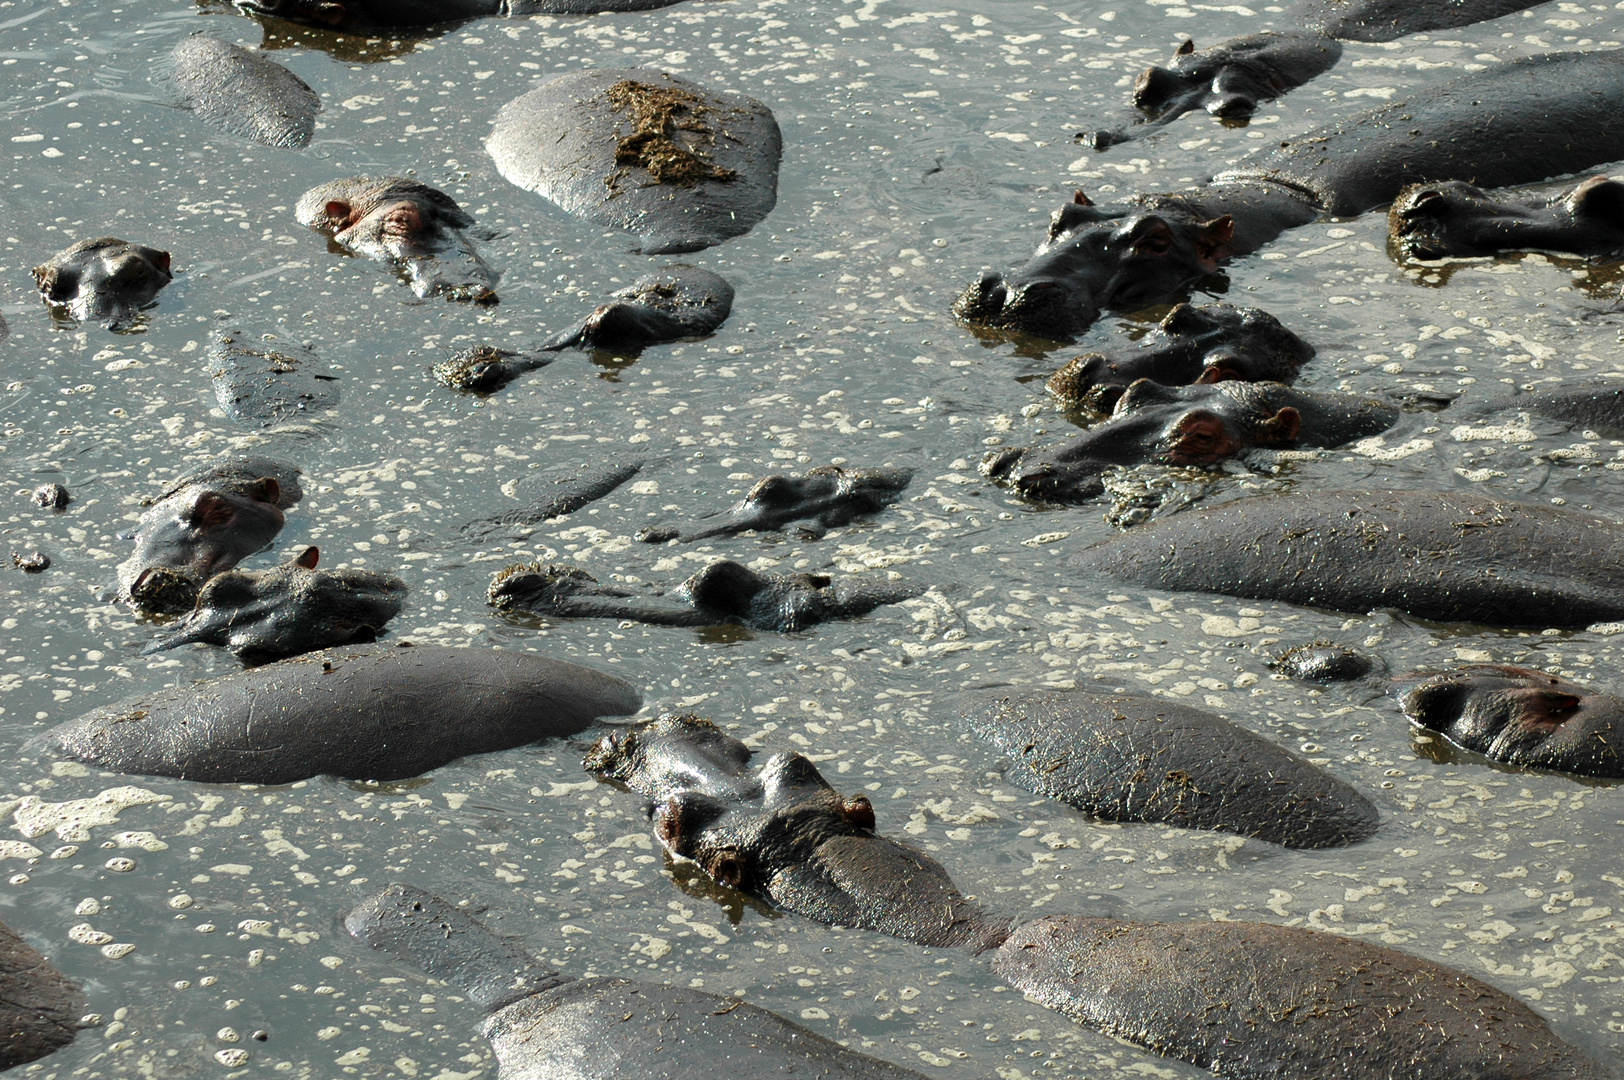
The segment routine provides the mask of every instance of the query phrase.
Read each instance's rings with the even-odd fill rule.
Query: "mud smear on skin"
[[[633,167],[647,170],[653,185],[693,186],[705,180],[728,182],[737,178],[735,171],[713,165],[698,148],[715,145],[716,132],[707,120],[716,113],[702,98],[688,91],[622,79],[604,92],[614,112],[626,114],[635,129],[618,140],[614,162],[621,168],[605,179],[606,186],[614,193]],[[678,131],[696,135],[693,148],[676,141]]]

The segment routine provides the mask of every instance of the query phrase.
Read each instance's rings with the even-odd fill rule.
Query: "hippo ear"
[[[189,515],[189,522],[193,527],[204,530],[224,527],[234,519],[236,511],[234,506],[229,500],[214,492],[203,492],[195,501]]]
[[[1183,88],[1178,76],[1164,68],[1151,66],[1145,69],[1137,78],[1132,91],[1132,100],[1135,106],[1144,110],[1158,110]]]
[[[1575,218],[1604,222],[1614,228],[1624,227],[1624,183],[1603,177],[1593,177],[1581,183],[1567,198],[1568,205]]]
[[[281,496],[280,484],[274,477],[261,477],[254,481],[247,493],[256,501],[275,505],[279,504]]]
[[[1301,427],[1301,417],[1299,411],[1295,408],[1287,406],[1282,408],[1272,417],[1259,423],[1256,428],[1257,440],[1261,445],[1282,445],[1296,443]]]
[[[1214,323],[1207,315],[1188,302],[1182,302],[1176,306],[1164,317],[1158,328],[1161,332],[1170,336],[1193,336],[1213,329]]]
[[[1174,56],[1176,57],[1188,55],[1195,51],[1195,45],[1192,39],[1186,38],[1179,46],[1176,50]]]
[[[1242,447],[1231,435],[1222,418],[1213,411],[1205,409],[1193,409],[1182,417],[1174,430],[1171,444],[1162,459],[1164,464],[1183,465],[1199,465],[1212,463],[1239,451]]]
[[[333,199],[326,203],[323,211],[326,219],[326,224],[330,227],[340,231],[349,227],[354,221],[353,210],[351,204],[342,200]]]
[[[1072,203],[1087,207],[1091,207],[1095,205],[1086,195],[1080,187],[1074,190]]]
[[[1233,239],[1234,225],[1232,217],[1228,214],[1201,224],[1195,242],[1197,257],[1210,268],[1216,268],[1218,256],[1221,249]]]
[[[172,262],[171,255],[168,251],[155,250],[151,256],[151,261],[156,268],[162,272],[167,274],[171,272],[171,268]]]
[[[46,265],[34,268],[32,272],[40,292],[48,301],[62,303],[71,298],[77,286],[77,273]]]
[[[1513,692],[1510,696],[1516,701],[1518,717],[1526,724],[1549,728],[1558,727],[1571,717],[1581,703],[1581,698],[1575,694],[1554,690],[1531,689]]]
[[[319,549],[314,546],[309,546],[297,554],[290,560],[291,564],[309,570],[315,570],[319,560]]]
[[[744,501],[772,506],[785,506],[794,504],[801,496],[801,491],[792,479],[781,474],[772,474],[757,482],[747,494]]]

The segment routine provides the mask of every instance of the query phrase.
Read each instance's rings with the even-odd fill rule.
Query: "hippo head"
[[[240,493],[206,487],[189,487],[156,504],[143,516],[137,533],[138,549],[120,568],[125,594],[143,611],[188,610],[196,599],[196,584],[234,566],[243,558],[269,545],[284,524],[279,481],[263,476]]]
[[[1624,183],[1604,177],[1592,177],[1553,198],[1503,198],[1462,181],[1412,185],[1401,192],[1389,211],[1389,240],[1398,257],[1423,260],[1490,255],[1500,251],[1532,249],[1588,254],[1609,254],[1624,250]]]
[[[1197,51],[1193,41],[1187,38],[1177,49],[1168,67],[1149,66],[1137,77],[1132,94],[1134,105],[1154,118],[1175,116],[1200,107],[1220,119],[1239,120],[1250,118],[1259,102],[1279,97],[1291,87],[1268,66],[1254,61],[1258,47],[1247,48],[1251,39],[1232,42],[1207,50]]]
[[[718,797],[733,794],[749,798],[747,790],[739,786],[753,753],[747,746],[709,720],[693,714],[664,713],[649,723],[615,730],[599,739],[585,756],[582,766],[602,779],[612,781],[654,799],[664,799],[683,791],[695,791]]]
[[[192,643],[205,643],[228,647],[247,662],[262,663],[318,649],[376,640],[378,632],[400,611],[407,588],[398,578],[359,569],[317,570],[319,549],[309,546],[281,566],[262,572],[228,571],[209,578],[198,592],[195,607],[171,632],[146,645],[144,655]]]
[[[101,321],[114,331],[128,329],[137,322],[141,309],[154,301],[162,288],[172,280],[170,253],[112,238],[97,238],[76,243],[32,271],[42,299],[50,305],[63,307],[78,321]]]
[[[1401,708],[1414,724],[1438,732],[1455,744],[1501,762],[1524,767],[1555,770],[1595,777],[1624,778],[1624,700],[1600,693],[1545,672],[1506,665],[1476,665],[1436,675],[1413,676],[1397,681]]]
[[[1226,215],[1203,223],[1145,209],[1106,211],[1097,207],[1079,190],[1071,202],[1053,214],[1047,238],[1026,265],[1006,276],[987,271],[954,302],[953,314],[969,324],[1012,330],[1058,340],[1074,337],[1093,323],[1103,308],[1136,309],[1167,301],[1191,283],[1216,270],[1233,235],[1233,221]]]
[[[993,452],[982,464],[983,472],[1029,497],[1057,501],[1078,501],[1103,492],[1102,474],[1108,467],[1150,464],[1184,467],[1209,466],[1255,446],[1289,446],[1296,442],[1302,425],[1299,409],[1288,405],[1277,407],[1268,399],[1278,384],[1231,383],[1170,387],[1140,378],[1121,395],[1109,419],[1065,443],[1042,449],[1013,449]]]
[[[1314,356],[1315,349],[1264,311],[1217,303],[1200,307],[1181,302],[1138,345],[1103,354],[1093,353],[1073,358],[1046,381],[1046,389],[1065,404],[1109,413],[1129,384],[1145,377],[1166,385],[1204,384],[1230,380],[1292,382],[1301,366]]]

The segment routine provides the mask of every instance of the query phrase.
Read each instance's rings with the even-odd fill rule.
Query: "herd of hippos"
[[[838,793],[800,753],[755,754],[705,718],[666,714],[603,736],[584,761],[590,773],[649,799],[660,845],[720,883],[805,918],[983,955],[1010,986],[1082,1023],[1226,1077],[1278,1080],[1586,1080],[1614,1074],[1561,1040],[1523,1003],[1464,973],[1366,941],[1299,928],[1240,922],[1143,923],[1057,914],[1018,924],[965,898],[938,862],[880,834],[868,799]],[[247,669],[202,685],[151,691],[48,730],[32,749],[116,771],[215,783],[285,784],[318,775],[384,780],[413,777],[457,758],[569,735],[642,708],[640,690],[606,673],[524,652],[373,643],[406,596],[402,581],[367,569],[321,570],[314,547],[263,573],[233,567],[271,545],[302,493],[296,468],[265,458],[231,458],[184,476],[147,504],[116,597],[151,616],[178,616],[148,651],[201,642],[232,649]],[[1527,248],[1595,255],[1624,254],[1624,185],[1598,177],[1541,197],[1490,193],[1624,159],[1624,51],[1537,55],[1446,83],[1299,137],[1195,190],[1096,205],[1078,191],[1025,267],[980,278],[953,305],[963,322],[1065,340],[1107,310],[1173,302],[1208,272],[1324,215],[1353,216],[1387,203],[1396,250],[1419,259]],[[1467,494],[1345,491],[1251,497],[1166,517],[1080,552],[1071,565],[1088,575],[1136,585],[1503,627],[1580,627],[1624,617],[1624,526],[1570,511]],[[569,979],[437,897],[397,884],[364,901],[343,920],[356,938],[469,991],[507,1080],[578,1077],[918,1077],[737,999],[620,978]],[[1113,465],[1208,465],[1252,447],[1333,446],[1388,430],[1415,403],[1290,388],[1314,349],[1263,311],[1181,304],[1139,345],[1070,360],[1047,385],[1067,406],[1106,417],[1068,443],[991,452],[983,471],[1024,496],[1058,503],[1095,498]],[[552,79],[502,108],[487,146],[503,176],[579,217],[636,233],[646,254],[693,252],[749,231],[775,204],[780,130],[764,104],[649,70],[590,69]],[[1349,785],[1228,720],[1151,696],[1076,692],[1012,694],[968,709],[966,726],[1008,758],[1017,782],[1102,819],[1211,829],[1303,849],[1358,844],[1377,833],[1378,810]],[[1297,680],[1364,682],[1391,693],[1409,721],[1507,766],[1624,778],[1624,701],[1532,669],[1484,665],[1388,678],[1379,659],[1320,643],[1286,653],[1279,665]],[[1308,0],[1285,18],[1296,27],[1178,53],[1136,81],[1133,121],[1080,136],[1101,151],[1199,109],[1233,119],[1329,69],[1346,39],[1379,42],[1535,7],[1524,0]],[[574,565],[514,565],[494,577],[488,599],[500,609],[693,627],[728,622],[779,632],[864,613],[918,590],[755,571],[724,559],[665,589],[608,587]],[[391,263],[418,295],[494,304],[498,277],[477,252],[478,224],[446,194],[406,178],[349,178],[306,192],[296,217],[353,252]],[[677,265],[648,275],[530,353],[477,347],[434,367],[441,382],[487,394],[565,348],[630,348],[711,333],[728,317],[734,289],[711,272]],[[265,56],[198,34],[173,50],[174,92],[200,120],[259,143],[300,149],[313,134],[319,94]],[[760,480],[736,507],[639,536],[663,544],[792,527],[812,536],[884,510],[911,481],[908,470],[823,468]],[[107,237],[76,243],[34,271],[42,297],[67,317],[124,329],[144,317],[171,276],[169,253]],[[337,404],[338,389],[309,352],[231,331],[214,343],[207,367],[231,420],[266,427]],[[644,10],[676,0],[236,0],[249,14],[366,34],[478,17]],[[74,1039],[84,995],[12,931],[0,925],[0,1069],[37,1059]],[[530,485],[525,508],[462,526],[475,539],[569,514],[637,475],[636,460],[581,466]],[[1595,429],[1624,429],[1624,393],[1585,385],[1483,403]],[[34,498],[60,510],[72,495],[50,484]]]

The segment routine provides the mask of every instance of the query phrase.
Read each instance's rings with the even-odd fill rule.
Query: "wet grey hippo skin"
[[[921,1074],[851,1051],[782,1017],[739,1000],[691,989],[615,978],[573,979],[547,968],[519,944],[500,937],[452,904],[410,885],[394,884],[371,896],[343,918],[349,934],[431,976],[466,988],[470,1000],[489,1014],[480,1029],[496,1054],[499,1080],[714,1080],[720,1075],[745,1080],[799,1077],[829,1080],[922,1080]]]
[[[31,501],[36,505],[42,508],[58,511],[64,510],[72,500],[72,496],[66,487],[59,483],[54,482],[42,485],[31,494]]]
[[[514,485],[514,494],[524,505],[517,509],[504,511],[465,523],[458,532],[469,541],[481,541],[500,536],[519,538],[527,537],[543,523],[564,516],[607,495],[637,475],[645,464],[642,459],[596,463],[569,464],[522,479]]]
[[[795,632],[824,621],[858,617],[881,607],[920,595],[922,586],[869,582],[865,574],[837,582],[825,574],[756,572],[737,562],[718,559],[669,591],[630,589],[602,584],[581,569],[563,564],[517,564],[496,573],[487,591],[488,602],[499,610],[559,618],[612,618],[672,627],[698,627],[737,624],[768,631]]]
[[[1362,940],[1298,928],[1246,922],[1135,923],[1061,915],[1044,918],[1018,928],[993,958],[993,970],[1014,988],[1086,1025],[1239,1080],[1605,1080],[1614,1075],[1556,1037],[1541,1018],[1521,1002],[1469,975]]]
[[[1624,253],[1624,183],[1598,175],[1554,193],[1533,194],[1501,193],[1497,196],[1465,182],[1421,183],[1406,187],[1394,201],[1388,215],[1390,246],[1401,258],[1425,260],[1488,255],[1504,251],[1535,250],[1597,256]]]
[[[336,30],[363,30],[425,26],[491,16],[509,17],[538,14],[592,14],[602,12],[651,10],[671,5],[680,0],[233,0],[243,11]]]
[[[1045,385],[1048,392],[1065,405],[1108,414],[1129,385],[1143,378],[1168,386],[1231,381],[1293,383],[1301,367],[1315,356],[1315,349],[1263,310],[1220,304],[1194,306],[1181,302],[1141,341],[1105,354],[1091,353],[1075,357],[1055,372]]]
[[[1079,140],[1102,149],[1152,131],[1190,110],[1201,109],[1231,123],[1249,118],[1260,103],[1278,98],[1334,66],[1342,54],[1341,40],[1387,42],[1409,34],[1468,25],[1537,6],[1545,0],[1307,0],[1282,16],[1282,22],[1296,29],[1248,34],[1198,51],[1187,38],[1167,67],[1150,66],[1136,78],[1132,101],[1143,115],[1136,124],[1123,129],[1079,133]]]
[[[1624,433],[1624,389],[1615,384],[1605,383],[1540,389],[1520,392],[1475,403],[1465,402],[1453,411],[1475,419],[1510,412],[1526,412],[1539,417],[1616,436]]]
[[[1055,213],[1048,236],[1028,264],[1004,277],[989,271],[954,303],[954,313],[967,322],[1063,339],[1081,332],[1106,308],[1131,310],[1177,299],[1186,288],[1231,259],[1256,251],[1286,231],[1326,214],[1351,217],[1391,201],[1410,183],[1466,179],[1487,188],[1529,183],[1624,158],[1624,126],[1613,121],[1624,106],[1624,51],[1529,56],[1442,84],[1305,134],[1188,193],[1141,195],[1107,208],[1073,202]]]
[[[694,252],[747,232],[774,208],[782,136],[769,108],[751,97],[710,90],[680,78],[649,69],[617,68],[588,70],[560,76],[505,105],[486,144],[502,176],[521,188],[537,192],[569,213],[590,222],[622,228],[639,235],[643,254]]]
[[[589,668],[519,651],[401,645],[328,648],[196,685],[160,689],[105,707],[46,731],[37,742],[39,753],[59,755],[116,772],[177,777],[201,782],[283,784],[321,775],[389,781],[416,776],[468,754],[493,752],[582,731],[599,717],[631,714],[641,707],[641,693],[625,681]]]
[[[310,87],[284,67],[260,55],[209,36],[199,35],[182,40],[171,53],[174,82],[183,106],[212,126],[265,145],[297,149],[309,146],[321,100]]]
[[[181,613],[195,605],[198,587],[212,575],[232,568],[242,559],[271,545],[284,523],[284,513],[303,497],[298,481],[299,469],[265,458],[227,459],[184,475],[162,492],[142,515],[134,534],[135,552],[118,567],[118,597],[141,610],[156,613]]]
[[[1218,593],[1242,598],[1283,601],[1357,613],[1392,607],[1424,619],[1513,627],[1577,627],[1624,618],[1624,525],[1566,510],[1453,491],[1377,492],[1332,491],[1247,498],[1166,518],[1079,552],[1070,562],[1076,570],[1154,589]]]
[[[795,531],[809,538],[821,538],[828,530],[883,510],[900,496],[912,479],[911,468],[845,468],[838,466],[821,466],[801,475],[772,474],[756,482],[737,505],[720,514],[715,514],[686,526],[654,526],[639,531],[637,538],[645,542],[664,542],[674,539],[689,542],[751,530],[777,530],[799,521]]]
[[[340,400],[339,377],[326,368],[311,350],[290,342],[269,342],[235,329],[219,336],[208,350],[207,367],[220,408],[236,422],[249,426],[271,427],[336,407]]]
[[[555,357],[537,352],[508,350],[489,345],[481,345],[455,352],[446,360],[431,367],[431,373],[437,381],[451,389],[487,394],[494,392],[525,373],[542,368],[552,363]]]
[[[676,266],[641,277],[614,295],[622,299],[597,307],[579,326],[555,334],[538,347],[544,352],[569,348],[635,351],[655,344],[709,335],[719,328],[730,314],[735,294],[732,285],[714,272],[691,266]]]
[[[333,243],[359,255],[391,264],[406,277],[414,294],[423,298],[434,296],[483,304],[498,302],[494,290],[498,277],[477,253],[467,233],[476,229],[476,223],[448,194],[404,177],[354,177],[314,187],[301,197],[294,211],[300,223],[328,234]]]
[[[78,241],[31,271],[42,299],[49,306],[64,309],[69,316],[81,322],[97,321],[115,331],[127,330],[139,321],[142,309],[154,302],[162,288],[172,280],[170,253],[109,237]]]
[[[1388,430],[1399,417],[1399,409],[1381,401],[1346,393],[1300,391],[1278,383],[1226,381],[1215,384],[1169,387],[1142,378],[1119,398],[1109,419],[1058,445],[1040,448],[1010,447],[988,452],[981,471],[1029,498],[1061,502],[1083,501],[1103,494],[1102,474],[1111,467],[1150,464],[1190,467],[1211,465],[1254,448],[1333,447]]]
[[[1328,848],[1358,843],[1376,834],[1378,811],[1351,786],[1231,721],[1156,697],[1076,692],[1024,694],[1001,698],[966,714],[970,729],[1016,763],[1005,776],[1026,789],[1062,800],[1092,816],[1113,821],[1137,821],[1234,833],[1294,848]]]
[[[358,568],[318,570],[319,549],[309,546],[281,566],[258,572],[232,570],[213,576],[201,587],[195,608],[176,625],[142,649],[143,656],[191,643],[205,643],[227,648],[246,663],[259,664],[325,648],[372,641],[401,608],[408,592],[404,582],[392,576]]]
[[[87,1007],[83,992],[5,924],[0,922],[0,1071],[45,1057],[74,1040]]]
[[[597,742],[583,763],[589,771],[657,801],[654,814],[656,836],[671,855],[694,864],[715,881],[822,923],[872,930],[928,946],[963,946],[978,951],[997,945],[1009,931],[1006,923],[990,918],[960,894],[943,868],[925,853],[875,834],[874,810],[865,795],[844,796],[834,790],[805,756],[790,752],[776,753],[750,772],[751,750],[703,718],[667,713],[650,724],[614,732]]]
[[[1456,746],[1511,766],[1603,778],[1624,778],[1624,700],[1546,672],[1512,665],[1470,665],[1437,673],[1416,672],[1388,680],[1370,657],[1334,646],[1318,645],[1291,650],[1274,665],[1293,679],[1323,684],[1362,681],[1394,696],[1407,719],[1418,728],[1438,734]]]

